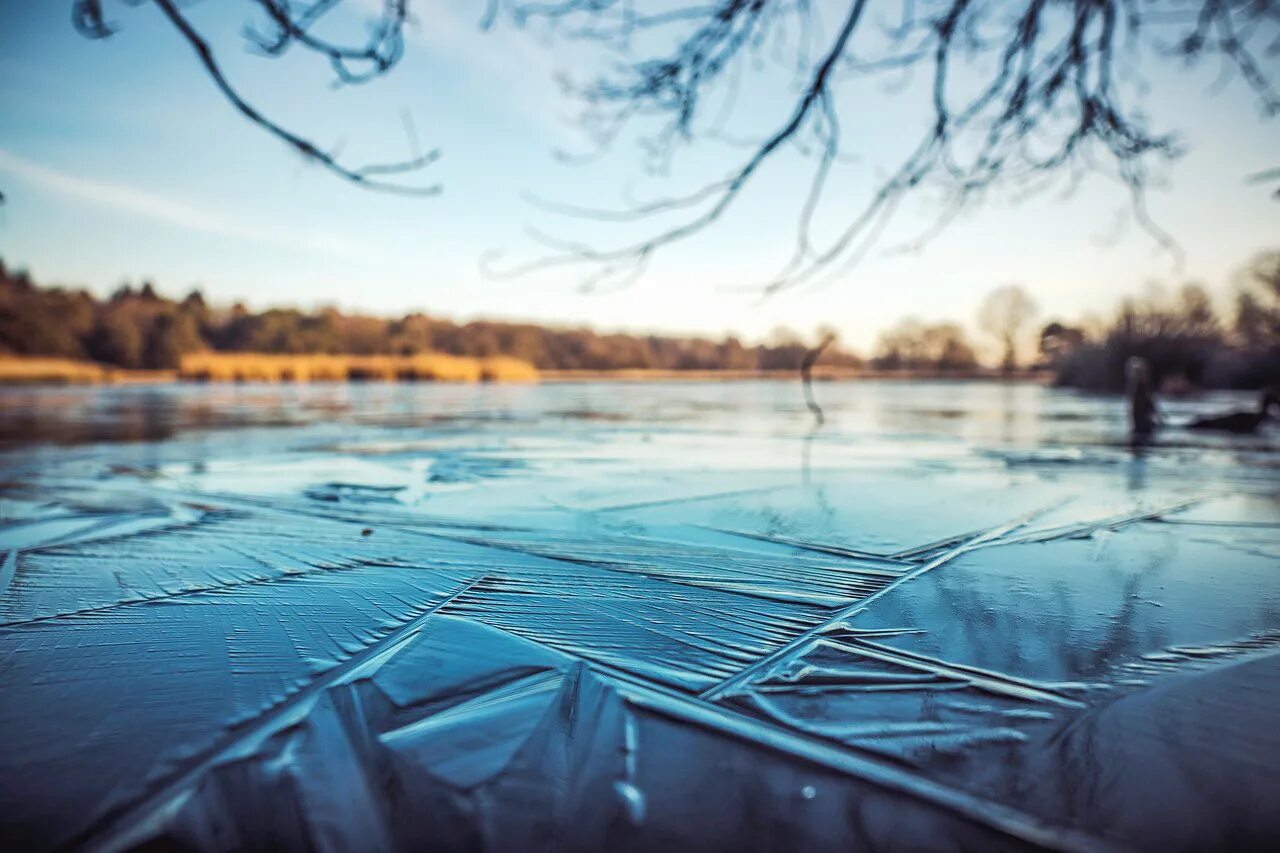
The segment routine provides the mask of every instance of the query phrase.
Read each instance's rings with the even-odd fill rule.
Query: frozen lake
[[[1163,404],[1169,427],[1150,448],[1127,446],[1123,402],[1021,384],[852,382],[815,385],[827,421],[818,429],[796,382],[480,385],[149,386],[0,390],[0,835],[11,849],[558,849],[1241,849],[1280,839],[1280,484],[1280,423],[1247,438],[1196,434],[1176,427],[1198,413],[1253,406],[1250,396],[1223,394]]]

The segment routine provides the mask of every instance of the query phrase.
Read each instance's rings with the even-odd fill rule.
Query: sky
[[[70,25],[70,0],[0,0],[0,254],[9,267],[29,268],[38,282],[83,286],[105,295],[124,281],[150,280],[171,296],[199,286],[213,302],[340,308],[389,315],[417,310],[457,319],[504,318],[615,329],[764,337],[779,325],[805,332],[828,324],[854,349],[871,350],[876,333],[904,316],[972,323],[983,296],[999,285],[1021,283],[1038,303],[1042,320],[1105,312],[1149,283],[1204,282],[1225,302],[1232,274],[1257,252],[1280,247],[1280,205],[1243,176],[1279,165],[1280,120],[1261,121],[1256,101],[1238,80],[1216,85],[1217,69],[1153,68],[1145,108],[1157,125],[1178,129],[1188,153],[1162,173],[1147,202],[1155,218],[1180,242],[1186,258],[1179,266],[1133,224],[1124,189],[1105,176],[1089,177],[1074,193],[995,198],[972,210],[918,252],[889,251],[929,226],[939,201],[925,194],[907,201],[882,239],[860,264],[831,281],[762,299],[750,286],[768,280],[793,247],[796,217],[814,164],[792,149],[774,160],[717,226],[656,256],[643,279],[621,290],[581,293],[584,270],[554,270],[516,278],[487,276],[482,258],[499,267],[540,256],[529,229],[576,239],[606,239],[610,229],[551,214],[528,201],[531,196],[605,208],[717,177],[743,156],[741,149],[705,140],[678,152],[668,177],[646,175],[633,137],[588,164],[568,164],[555,153],[589,151],[574,104],[556,85],[557,72],[577,73],[599,59],[587,49],[506,25],[481,33],[482,1],[418,0],[404,59],[389,75],[358,87],[335,87],[323,61],[300,53],[270,60],[249,52],[239,29],[252,17],[251,4],[234,0],[188,5],[188,14],[209,36],[234,83],[270,116],[358,163],[404,158],[411,153],[402,118],[408,113],[422,145],[442,151],[421,181],[444,186],[438,198],[405,198],[360,190],[307,163],[234,112],[157,9],[107,0],[108,17],[119,29],[108,40],[88,41]],[[828,234],[864,201],[875,177],[894,166],[926,117],[882,90],[841,92],[844,137],[853,155],[834,174],[817,223]],[[776,128],[792,108],[794,93],[781,84],[740,97],[733,121],[744,129]]]

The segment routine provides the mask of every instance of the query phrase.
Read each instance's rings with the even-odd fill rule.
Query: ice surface
[[[683,385],[171,387],[2,392],[0,415],[0,835],[6,849],[443,849],[1222,849],[1265,846],[1280,836],[1280,739],[1272,719],[1280,702],[1280,443],[1275,432],[1231,441],[1168,432],[1159,445],[1134,453],[1124,443],[1122,406],[1028,385],[832,383],[818,387],[828,422],[817,432],[794,382]]]

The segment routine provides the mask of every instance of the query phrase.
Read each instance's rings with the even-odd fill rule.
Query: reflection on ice
[[[7,392],[0,423],[0,715],[0,836],[17,849],[162,847],[385,849],[694,849],[1248,847],[1277,837],[1280,744],[1270,720],[1280,692],[1280,446],[1274,433],[1233,440],[1174,435],[1136,456],[1124,443],[1121,407],[1033,386],[830,384],[819,387],[827,424],[816,435],[795,383],[517,387],[410,386],[172,387]]]

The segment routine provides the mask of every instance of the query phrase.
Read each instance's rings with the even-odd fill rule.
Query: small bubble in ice
[[[816,790],[814,786],[807,785],[802,788],[801,793],[804,799],[809,800],[813,799],[816,795]]]

